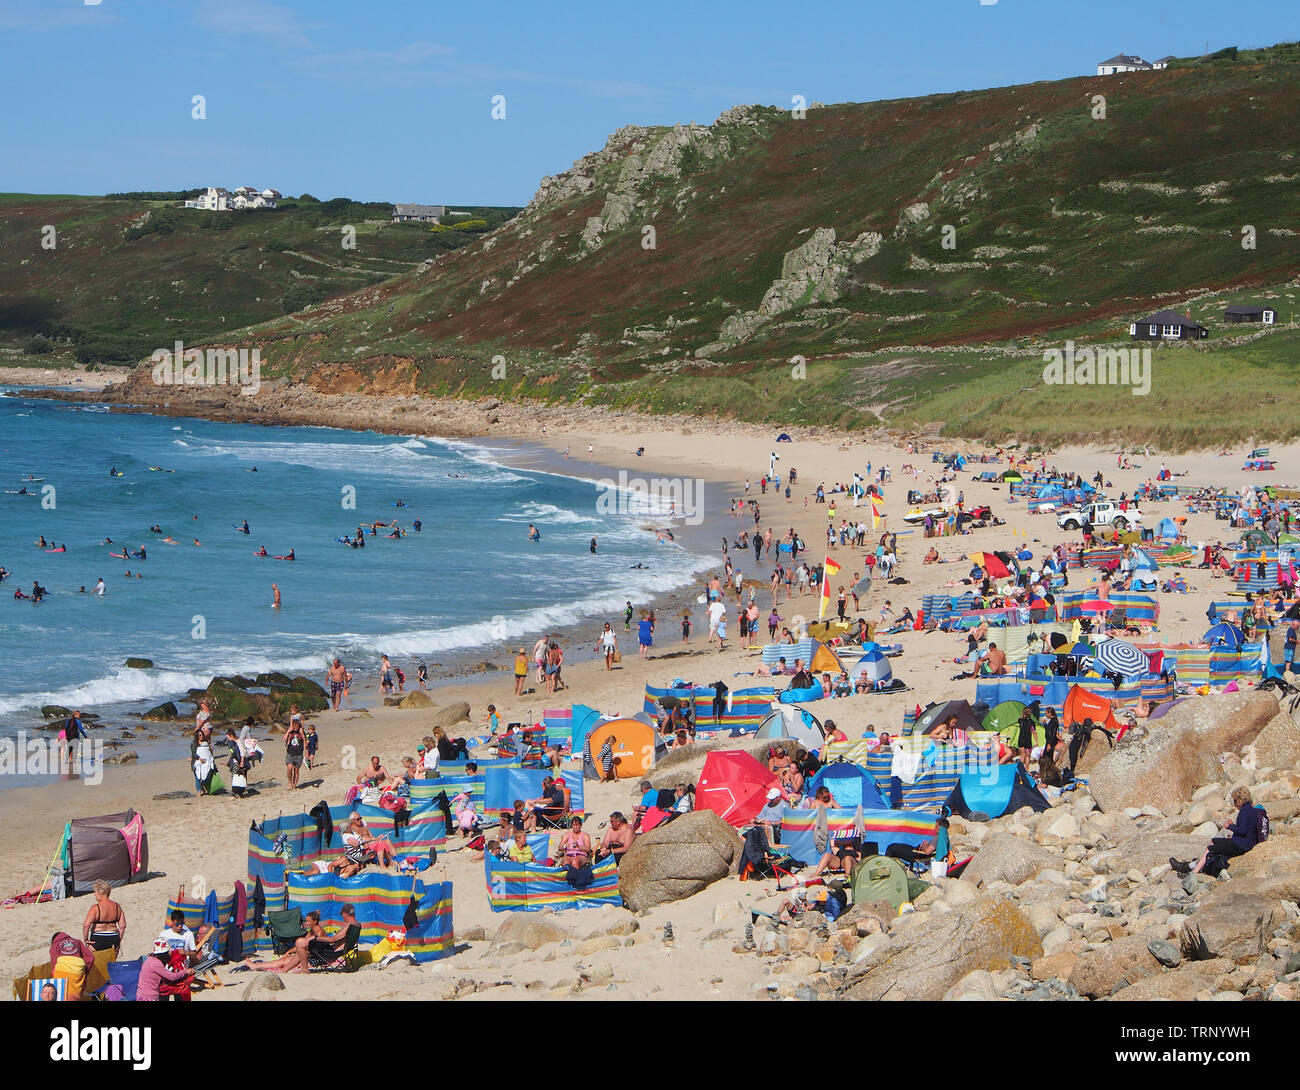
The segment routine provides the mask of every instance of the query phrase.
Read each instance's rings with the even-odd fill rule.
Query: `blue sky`
[[[562,171],[624,124],[706,123],[737,103],[866,101],[1093,74],[1097,61],[1123,51],[1152,58],[1300,38],[1300,5],[1293,0],[1024,0],[937,0],[777,3],[772,0],[664,0],[652,5],[587,2],[441,5],[431,0],[311,0],[100,0],[0,0],[0,82],[7,106],[0,117],[4,154],[0,191],[83,193],[248,184],[328,197],[458,204],[525,204],[543,175]],[[191,97],[206,96],[206,120],[191,119]],[[505,120],[491,118],[494,95],[505,95]]]

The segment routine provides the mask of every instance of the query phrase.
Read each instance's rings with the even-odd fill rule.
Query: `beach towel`
[[[910,785],[915,783],[921,759],[921,752],[912,749],[901,747],[895,747],[891,763],[890,774],[891,778],[895,778],[902,783]]]
[[[232,920],[242,929],[247,923],[248,899],[246,887],[242,881],[237,880],[234,885],[235,904],[232,913]]]

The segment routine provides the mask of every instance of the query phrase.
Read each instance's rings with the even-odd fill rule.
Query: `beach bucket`
[[[932,861],[930,869],[932,876],[937,879],[947,878],[948,864],[946,860],[939,860],[937,859]]]

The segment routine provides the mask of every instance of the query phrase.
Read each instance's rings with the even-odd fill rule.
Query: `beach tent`
[[[1241,628],[1227,622],[1219,622],[1208,629],[1202,639],[1212,647],[1220,646],[1230,650],[1237,650],[1245,641],[1245,637]]]
[[[918,717],[914,731],[924,734],[929,734],[936,728],[942,725],[952,716],[957,716],[957,728],[968,732],[981,730],[981,724],[969,702],[965,699],[948,701],[942,704],[932,703]]]
[[[866,904],[876,901],[885,900],[897,911],[912,899],[907,871],[899,860],[884,856],[875,856],[864,859],[855,869],[851,880],[854,904]],[[915,888],[917,896],[929,884],[917,881]]]
[[[1017,761],[1009,764],[992,766],[977,772],[962,775],[948,800],[947,804],[952,813],[965,819],[988,820],[1006,816],[1027,805],[1038,813],[1049,809],[1049,803],[1030,778],[1021,763]]]
[[[1023,482],[1023,476],[1018,470],[1008,470],[1001,475],[1001,481],[1009,483],[1018,483]]]
[[[777,643],[764,646],[761,653],[761,662],[770,668],[775,667],[781,657],[785,658],[788,666],[793,666],[796,659],[801,659],[809,670],[816,673],[829,672],[834,676],[845,669],[838,656],[828,645],[817,639],[804,639],[793,644]]]
[[[823,765],[804,785],[804,796],[811,798],[819,787],[826,786],[840,809],[852,809],[860,806],[869,810],[889,810],[889,804],[875,780],[864,768],[847,761],[838,761]]]
[[[1072,687],[1065,700],[1062,719],[1067,728],[1076,723],[1081,723],[1086,719],[1090,719],[1095,723],[1114,731],[1119,730],[1119,724],[1114,716],[1113,709],[1110,699],[1103,695],[1092,692],[1077,683]]]
[[[790,739],[810,751],[819,750],[824,742],[824,730],[820,721],[809,711],[786,703],[765,718],[754,737],[764,739]]]
[[[1028,705],[1018,700],[1005,700],[993,706],[983,719],[983,729],[998,733],[1010,745],[1014,746],[1018,744],[1019,728],[1019,718]],[[1043,745],[1045,740],[1041,723],[1036,718],[1033,733],[1033,745]]]
[[[873,644],[858,660],[850,672],[851,679],[855,682],[864,670],[868,680],[877,685],[881,685],[890,681],[893,677],[891,664],[879,646]]]
[[[586,751],[594,771],[600,776],[600,752],[607,738],[611,740],[614,757],[614,774],[617,779],[638,778],[643,776],[654,767],[656,752],[657,736],[653,727],[639,720],[625,718],[601,722],[587,736]]]
[[[65,890],[72,896],[92,892],[95,880],[104,879],[114,886],[144,881],[149,877],[148,852],[148,839],[142,816],[132,809],[120,813],[91,817],[70,819],[65,828],[61,851]]]
[[[1166,517],[1160,520],[1156,528],[1156,536],[1163,539],[1172,540],[1176,539],[1179,534],[1179,528],[1172,518]]]
[[[708,752],[696,790],[696,809],[711,809],[734,827],[740,828],[751,822],[765,803],[768,790],[780,787],[776,776],[751,755],[742,751],[721,751]]]

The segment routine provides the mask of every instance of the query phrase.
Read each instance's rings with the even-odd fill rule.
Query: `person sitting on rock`
[[[1181,875],[1203,872],[1211,855],[1218,855],[1225,866],[1228,859],[1246,854],[1262,839],[1262,824],[1267,821],[1262,809],[1253,806],[1250,791],[1243,786],[1235,789],[1231,796],[1231,803],[1239,809],[1235,820],[1226,824],[1224,829],[1230,836],[1212,838],[1205,851],[1195,864],[1189,864],[1171,857],[1169,861],[1172,868]]]

